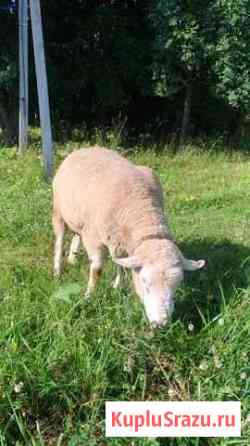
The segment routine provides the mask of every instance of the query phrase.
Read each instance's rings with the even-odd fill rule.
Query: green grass
[[[0,337],[0,445],[139,446],[248,446],[250,441],[250,431],[247,416],[250,412],[250,229],[250,159],[242,154],[206,151],[190,147],[176,155],[170,152],[138,151],[129,156],[138,163],[153,167],[161,179],[166,196],[166,202],[172,230],[183,252],[189,257],[207,259],[207,267],[202,271],[187,275],[183,285],[176,294],[176,308],[172,324],[153,333],[146,320],[142,308],[135,295],[128,276],[121,290],[110,289],[110,282],[114,275],[113,265],[109,262],[98,289],[90,302],[84,302],[81,291],[86,285],[88,265],[85,253],[80,254],[78,264],[73,267],[66,266],[60,283],[54,280],[52,274],[53,240],[51,224],[51,187],[43,181],[39,153],[36,147],[22,158],[16,156],[14,149],[0,149],[0,298],[1,302]],[[104,401],[113,400],[241,400],[243,432],[241,439],[104,439]],[[58,150],[57,163],[74,147],[68,144]],[[195,326],[193,331],[188,330],[191,323]]]

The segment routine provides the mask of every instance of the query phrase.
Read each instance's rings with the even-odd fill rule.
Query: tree
[[[150,16],[155,32],[154,51],[155,49],[154,69],[155,93],[169,97],[173,96],[180,91],[184,91],[184,100],[180,136],[182,142],[187,135],[190,119],[192,104],[192,99],[196,85],[203,76],[208,76],[209,70],[209,56],[212,39],[211,27],[208,13],[209,3],[208,1],[205,6],[202,0],[187,0],[185,1],[171,0],[167,2],[163,0],[157,0],[152,2]]]
[[[145,84],[151,76],[147,67],[151,67],[151,55],[148,49],[148,35],[142,1],[126,0],[122,2],[118,0],[94,0],[90,2],[78,0],[73,4],[65,0],[59,3],[46,0],[43,2],[44,30],[48,59],[48,71],[50,80],[53,84],[52,93],[52,105],[56,106],[60,117],[73,120],[84,119],[88,120],[92,115],[95,120],[97,115],[106,116],[126,107],[135,90],[143,90]]]
[[[16,14],[12,13],[7,9],[5,10],[0,10],[0,13],[2,17],[0,31],[1,50],[0,55],[0,126],[3,139],[7,141],[14,141],[17,136],[17,131],[18,125],[17,125],[18,84],[18,47],[17,24],[17,19]]]
[[[214,72],[216,76],[215,90],[217,95],[222,97],[226,102],[230,106],[237,110],[239,114],[238,131],[240,131],[245,118],[250,109],[250,53],[249,49],[250,41],[250,0],[217,0],[213,8],[213,13],[217,18],[217,31],[215,37],[215,49]]]
[[[190,131],[194,122],[199,132],[199,123],[207,128],[207,117],[213,117],[211,128],[220,121],[215,117],[219,102],[224,129],[227,125],[224,110],[233,114],[233,122],[237,111],[240,123],[249,112],[250,90],[250,53],[248,49],[250,40],[250,0],[197,0],[123,0],[83,0],[54,2],[43,0],[42,5],[45,45],[51,109],[54,122],[67,122],[67,127],[84,122],[94,126],[111,122],[116,115],[129,115],[142,118],[137,127],[145,121],[138,104],[144,104],[154,123],[158,115],[170,116],[170,129],[177,128],[182,142]],[[0,13],[5,19],[1,20],[0,35],[1,46],[0,59],[0,126],[6,139],[14,139],[17,133],[18,91],[18,52],[17,19],[16,15],[0,9]],[[30,85],[30,123],[35,122],[37,113],[36,87],[32,56],[33,52],[29,50],[30,58],[29,77]],[[130,118],[134,124],[136,119]],[[205,108],[202,101],[206,101]]]

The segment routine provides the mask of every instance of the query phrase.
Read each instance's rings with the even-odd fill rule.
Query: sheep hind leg
[[[79,252],[81,241],[80,236],[77,234],[75,234],[72,239],[70,247],[70,249],[67,261],[68,261],[68,263],[73,265],[75,263],[77,254]]]
[[[90,268],[88,284],[87,289],[85,295],[86,299],[87,297],[88,299],[93,292],[102,273],[103,261],[102,257],[98,254],[99,255],[95,255],[91,256],[90,261]]]
[[[122,280],[123,276],[123,271],[121,267],[118,267],[116,276],[112,283],[112,287],[115,289],[119,288],[121,285]]]
[[[53,228],[55,236],[54,255],[54,275],[55,277],[59,277],[61,273],[62,260],[63,250],[64,227],[64,222],[60,215],[56,212],[54,210],[53,217]]]

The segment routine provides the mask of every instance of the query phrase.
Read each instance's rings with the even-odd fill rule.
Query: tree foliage
[[[17,111],[18,89],[18,54],[17,39],[16,16],[7,10],[0,11],[1,16],[0,37],[1,46],[0,53],[0,127],[4,133],[5,140],[13,140],[17,132]]]
[[[214,61],[214,70],[217,76],[216,89],[217,93],[222,96],[227,103],[238,110],[246,113],[249,111],[250,101],[250,52],[249,48],[250,38],[250,0],[217,0],[214,6],[214,10],[217,18],[217,28]]]
[[[163,0],[159,0],[154,3],[150,16],[152,20],[155,31],[154,36],[155,57],[154,61],[155,73],[155,78],[157,85],[157,90],[161,93],[165,95],[173,94],[181,88],[200,76],[202,69],[206,66],[208,58],[209,38],[209,30],[207,20],[207,8],[201,5],[201,1],[186,1],[182,2],[174,0],[167,2]]]
[[[214,115],[213,122],[222,122],[216,115],[220,112],[225,121],[225,116],[248,116],[250,103],[250,0],[209,0],[205,3],[200,0],[151,0],[146,2],[141,0],[94,0],[90,2],[86,0],[52,2],[43,0],[42,7],[46,54],[53,122],[65,121],[71,124],[85,122],[90,124],[107,123],[119,114],[129,115],[133,104],[133,126],[139,125],[139,116],[146,117],[146,107],[151,120],[161,119],[163,109],[171,125],[165,128],[165,132],[180,128],[183,138],[193,127],[197,133],[209,129],[210,116]],[[0,10],[1,17],[0,38],[1,42],[0,63],[0,127],[9,135],[16,134],[18,103],[18,56],[17,15]],[[34,121],[37,112],[36,87],[33,65],[32,48],[30,43],[30,119]],[[222,127],[230,130],[232,126],[231,117]],[[148,105],[142,108],[142,97]],[[223,129],[218,123],[217,130]]]

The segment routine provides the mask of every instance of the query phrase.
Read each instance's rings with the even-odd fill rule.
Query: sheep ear
[[[133,269],[141,267],[141,264],[138,259],[137,260],[135,256],[129,256],[131,257],[117,258],[113,258],[113,261],[117,264],[125,268],[128,268]]]
[[[193,271],[203,268],[206,262],[204,261],[206,260],[200,260],[196,261],[183,258],[183,266],[184,270],[189,271]]]

